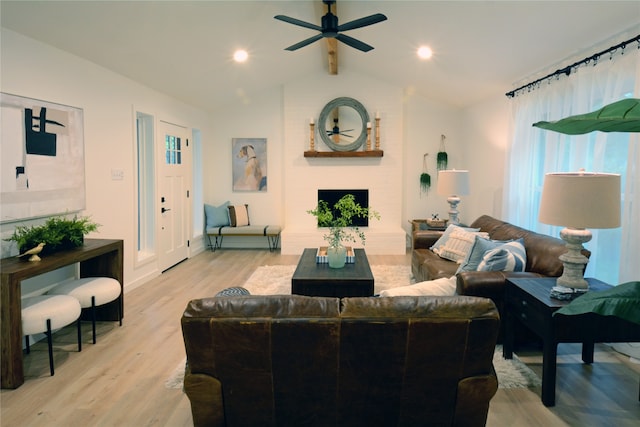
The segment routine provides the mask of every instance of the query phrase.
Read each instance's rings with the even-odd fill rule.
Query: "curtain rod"
[[[542,82],[551,78],[559,76],[563,74],[569,76],[573,70],[581,65],[594,61],[594,65],[596,65],[601,56],[608,53],[613,54],[617,49],[621,49],[623,55],[624,54],[624,50],[629,43],[638,42],[638,49],[640,49],[640,35],[639,35],[618,44],[572,64],[566,67],[559,69],[552,73],[546,76],[524,85],[505,94],[507,97],[512,98],[516,96],[521,91],[528,89],[529,91],[533,89]]]

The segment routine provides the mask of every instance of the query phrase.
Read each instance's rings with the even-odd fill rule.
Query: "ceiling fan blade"
[[[324,37],[323,36],[322,34],[318,34],[293,45],[292,45],[288,47],[284,50],[293,51],[308,45]]]
[[[350,30],[367,26],[380,22],[388,19],[385,15],[379,13],[372,15],[354,20],[338,26],[338,32]]]
[[[319,31],[322,31],[322,28],[320,26],[300,20],[286,16],[282,15],[277,15],[273,17],[284,22],[285,22],[303,27]]]
[[[364,52],[367,52],[373,49],[373,47],[367,44],[349,36],[342,34],[338,34],[335,38],[340,41],[352,47]]]

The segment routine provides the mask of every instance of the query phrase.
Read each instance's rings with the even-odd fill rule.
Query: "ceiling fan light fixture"
[[[432,49],[430,47],[426,46],[422,46],[418,48],[417,53],[418,57],[421,59],[429,59],[432,57],[433,53]]]
[[[249,56],[247,51],[242,49],[239,49],[234,52],[233,57],[234,61],[240,63],[246,62]]]
[[[330,0],[322,0],[328,7],[327,13],[321,18],[321,26],[284,15],[276,15],[274,18],[281,21],[298,26],[314,30],[320,33],[288,47],[284,49],[290,51],[294,51],[310,44],[323,38],[333,38],[347,45],[363,52],[367,52],[373,49],[373,47],[352,37],[343,34],[343,32],[369,26],[387,20],[385,15],[378,13],[351,21],[341,25],[339,23],[338,17],[331,12],[331,6],[337,2]]]

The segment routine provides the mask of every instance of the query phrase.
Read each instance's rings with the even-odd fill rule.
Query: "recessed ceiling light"
[[[418,56],[422,59],[429,59],[432,57],[433,53],[431,49],[427,46],[421,46],[417,51]]]
[[[235,61],[240,63],[244,62],[248,59],[248,55],[247,51],[240,49],[235,51],[233,57]]]

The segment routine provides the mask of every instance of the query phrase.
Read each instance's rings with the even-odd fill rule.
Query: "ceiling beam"
[[[338,75],[338,59],[337,54],[338,44],[336,38],[325,38],[326,42],[328,54],[328,69],[330,75]]]

